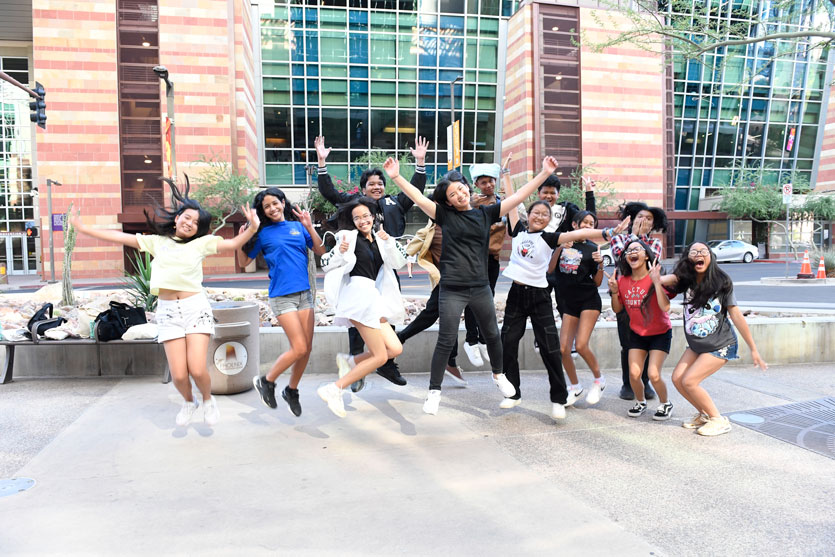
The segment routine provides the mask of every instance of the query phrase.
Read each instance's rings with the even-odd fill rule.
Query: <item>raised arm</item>
[[[402,177],[399,172],[399,162],[393,158],[389,157],[382,166],[384,170],[392,181],[400,188],[402,192],[428,216],[434,220],[436,207],[434,202],[424,196],[422,192]]]
[[[630,218],[626,217],[617,227],[609,229],[577,229],[572,231],[559,234],[558,240],[561,245],[570,242],[575,242],[587,240],[597,241],[595,242],[607,241],[612,235],[616,235],[627,228],[629,224]]]
[[[590,212],[596,214],[596,201],[594,191],[595,183],[593,179],[588,179],[584,177],[583,179],[585,192],[585,208]]]
[[[506,198],[510,198],[515,193],[510,176],[508,168],[509,163],[512,156],[512,153],[508,155],[505,163],[502,168],[501,175],[503,190]],[[508,217],[508,222],[511,230],[514,230],[519,220],[519,216],[518,205],[516,205],[507,213]]]
[[[260,225],[260,221],[254,208],[243,206],[240,208],[242,213],[247,219],[247,230],[231,239],[224,239],[219,241],[217,247],[218,252],[225,251],[231,251],[240,250],[246,242],[250,240],[257,232]]]
[[[425,189],[427,179],[425,165],[425,160],[429,142],[424,137],[419,137],[415,148],[409,150],[415,159],[415,171],[412,176],[410,183],[422,193]],[[404,213],[410,209],[414,203],[403,191],[397,195],[397,199],[402,208]]]
[[[660,275],[661,267],[657,261],[652,263],[649,270],[650,277],[655,287],[655,293],[660,309],[665,312],[668,312],[670,308],[670,301],[665,289],[662,284],[661,279],[661,273]]]
[[[236,252],[236,259],[239,266],[243,268],[248,266],[254,259],[249,257],[247,253],[243,249],[246,243],[245,241],[244,244]],[[246,234],[248,227],[248,223],[242,226],[239,230],[238,236]]]
[[[323,256],[326,252],[321,239],[313,225],[311,217],[309,212],[305,210],[301,210],[297,207],[293,206],[292,210],[294,214],[310,235],[313,245],[312,250],[316,255]]]
[[[135,234],[129,234],[121,231],[96,228],[83,224],[78,216],[70,216],[70,224],[80,233],[104,241],[122,244],[134,248],[139,249],[139,244]]]
[[[615,313],[620,313],[624,308],[619,297],[619,292],[617,279],[618,277],[618,272],[616,268],[611,277],[604,269],[604,274],[607,277],[612,309]]]
[[[315,138],[314,143],[317,155],[318,170],[317,179],[317,185],[320,192],[325,199],[335,205],[349,202],[353,196],[339,191],[335,188],[331,178],[327,171],[326,160],[332,148],[326,148],[324,142],[325,138],[322,135]]]
[[[543,167],[539,174],[532,180],[526,184],[511,196],[507,197],[501,202],[500,211],[502,217],[530,196],[550,175],[554,173],[558,165],[556,159],[548,155],[543,161]]]

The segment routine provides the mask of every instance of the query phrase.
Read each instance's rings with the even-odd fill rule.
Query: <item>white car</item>
[[[707,244],[715,254],[717,262],[728,261],[741,261],[747,263],[752,262],[758,255],[758,248],[751,244],[738,240],[719,240],[707,242]]]
[[[600,252],[603,260],[604,266],[609,266],[614,264],[614,258],[612,254],[611,245],[607,243],[607,244],[600,246]]]

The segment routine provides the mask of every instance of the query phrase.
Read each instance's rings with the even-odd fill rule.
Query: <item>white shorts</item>
[[[337,303],[333,324],[337,326],[353,327],[351,320],[356,321],[368,327],[379,329],[381,320],[384,316],[384,308],[381,302],[381,294],[377,289],[373,280],[363,277],[350,277],[349,283],[341,289]]]
[[[162,343],[166,341],[185,337],[189,334],[214,334],[214,317],[209,301],[204,293],[199,293],[184,299],[174,300],[165,300],[159,299],[156,315],[156,320],[158,327],[158,342]]]

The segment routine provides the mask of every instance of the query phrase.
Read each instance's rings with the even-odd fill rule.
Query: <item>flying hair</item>
[[[155,199],[153,203],[154,207],[153,212],[154,216],[148,213],[147,209],[143,210],[149,228],[156,234],[173,238],[176,237],[175,219],[185,211],[191,209],[198,212],[198,223],[197,230],[194,235],[188,238],[176,238],[185,243],[208,234],[212,218],[210,213],[203,208],[197,201],[189,198],[190,184],[187,174],[185,178],[186,184],[185,191],[181,193],[175,182],[169,178],[161,177],[161,180],[170,186],[172,197],[172,209],[163,208]]]

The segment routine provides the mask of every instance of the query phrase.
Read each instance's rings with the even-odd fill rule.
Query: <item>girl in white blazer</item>
[[[322,266],[325,273],[324,288],[327,301],[335,310],[334,325],[357,327],[366,345],[366,352],[353,356],[337,353],[336,361],[340,376],[337,381],[320,387],[317,392],[338,417],[346,416],[341,393],[344,388],[373,372],[388,360],[397,357],[402,351],[402,346],[390,324],[401,324],[405,317],[405,310],[395,274],[396,270],[405,265],[407,256],[404,249],[381,228],[374,231],[378,204],[367,198],[359,198],[341,206],[338,215],[339,230],[336,235],[337,245],[322,257]]]

